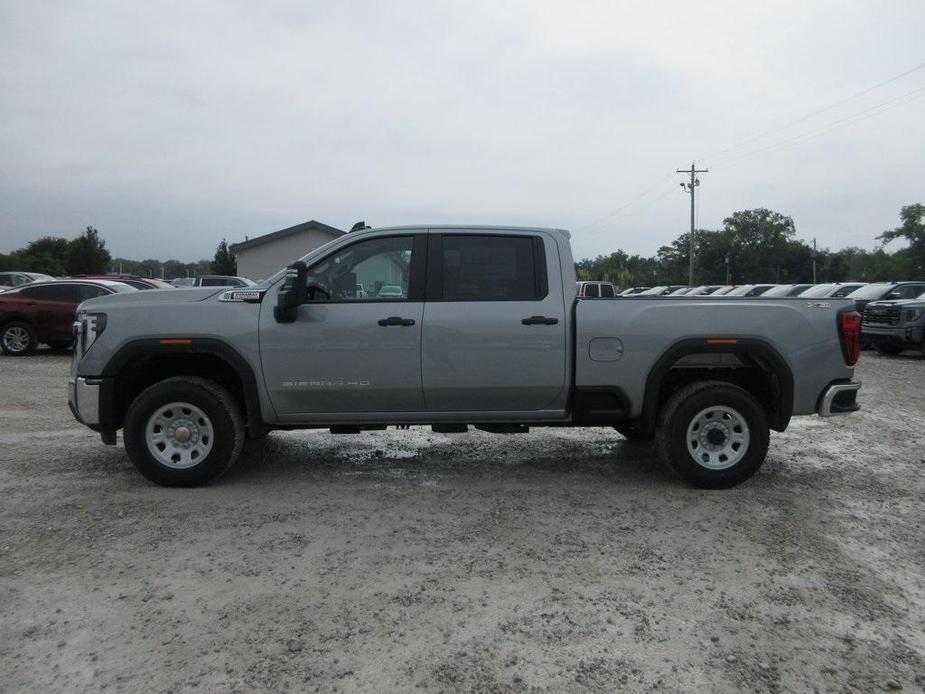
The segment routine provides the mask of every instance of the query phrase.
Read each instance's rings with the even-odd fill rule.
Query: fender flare
[[[770,423],[772,428],[779,431],[785,430],[793,413],[794,383],[792,371],[788,363],[775,348],[763,340],[752,338],[734,338],[735,342],[720,344],[712,344],[705,342],[706,338],[688,338],[675,343],[662,354],[651,369],[646,382],[641,421],[647,430],[654,430],[658,416],[659,394],[664,380],[670,369],[680,358],[692,354],[715,353],[729,353],[749,356],[758,358],[776,378],[780,389],[778,400],[770,410],[772,414]]]
[[[162,340],[172,339],[164,337],[132,340],[121,346],[108,361],[103,369],[101,376],[114,382],[123,370],[131,361],[140,357],[186,354],[190,355],[203,354],[217,357],[225,362],[237,373],[241,380],[245,403],[245,418],[249,432],[258,432],[265,428],[262,416],[257,379],[253,369],[246,359],[228,343],[215,338],[182,338],[183,342],[173,342],[163,345]],[[112,407],[112,398],[108,400]]]

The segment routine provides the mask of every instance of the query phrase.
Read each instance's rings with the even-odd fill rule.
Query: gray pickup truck
[[[465,432],[470,427],[499,434],[525,433],[533,426],[611,426],[630,439],[654,439],[662,456],[687,482],[704,487],[730,487],[754,475],[766,457],[770,430],[784,431],[793,415],[834,415],[858,410],[853,368],[860,350],[860,319],[851,300],[753,299],[705,299],[698,296],[578,299],[568,232],[552,228],[448,227],[387,228],[354,232],[330,242],[254,288],[135,293],[85,301],[77,310],[69,402],[73,415],[112,445],[121,427],[128,456],[143,475],[162,485],[191,486],[206,483],[227,470],[240,454],[245,437],[260,438],[275,429],[329,428],[335,435],[410,425],[430,425],[439,433]]]

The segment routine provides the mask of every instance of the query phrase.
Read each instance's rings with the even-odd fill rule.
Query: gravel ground
[[[785,434],[772,434],[770,457],[759,475],[734,490],[707,492],[686,487],[657,462],[650,448],[605,429],[539,430],[525,436],[435,434],[424,428],[338,437],[322,432],[277,433],[249,445],[242,460],[219,484],[200,490],[156,488],[134,471],[121,448],[106,447],[70,417],[64,396],[68,357],[44,352],[26,359],[0,358],[0,690],[12,692],[139,691],[694,691],[921,691],[925,686],[925,396],[925,360],[916,355],[885,359],[866,352],[859,368],[863,411],[848,418],[798,418]]]

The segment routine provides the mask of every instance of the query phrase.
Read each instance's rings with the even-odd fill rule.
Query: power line
[[[740,142],[702,158],[710,161],[714,158],[743,146],[754,142],[763,138],[804,122],[814,117],[850,102],[917,71],[925,67],[925,62],[910,69],[851,95],[789,122],[758,134]]]
[[[804,143],[838,129],[904,105],[925,96],[925,85],[861,111],[828,123],[817,130],[803,133],[749,152],[744,153],[714,165],[714,168],[726,168],[740,164],[750,160],[761,154]]]
[[[733,151],[746,145],[809,120],[828,111],[855,100],[919,70],[925,68],[924,62],[905,71],[789,122],[758,134],[740,142],[713,153],[706,159],[711,159]],[[719,165],[727,167],[737,165],[765,152],[815,138],[840,127],[876,114],[869,114],[867,110],[828,124],[824,130],[802,134],[788,140],[782,141],[757,150],[732,157]],[[658,179],[631,199],[595,220],[577,226],[578,229],[589,229],[611,220],[635,205],[641,202],[662,185],[671,175],[671,173]],[[881,112],[903,104],[907,101],[883,108],[885,104],[910,95],[906,93],[872,108],[876,111]],[[672,190],[669,188],[653,199],[647,200],[648,205],[665,197]]]
[[[673,175],[667,174],[656,181],[651,186],[647,188],[630,200],[614,210],[586,224],[581,225],[579,228],[588,228],[596,226],[617,216],[622,212],[647,196]]]

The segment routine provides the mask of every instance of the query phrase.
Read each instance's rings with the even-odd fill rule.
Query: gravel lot
[[[12,692],[115,691],[615,691],[921,691],[925,684],[925,360],[913,353],[891,359],[866,352],[859,367],[863,412],[837,419],[797,418],[786,434],[773,434],[769,459],[759,476],[733,491],[705,492],[686,487],[657,462],[651,449],[605,429],[538,430],[526,436],[440,435],[423,428],[339,437],[320,432],[277,433],[249,445],[242,461],[214,487],[174,491],[153,486],[132,469],[121,447],[107,447],[70,417],[64,396],[69,357],[43,352],[28,359],[0,358],[0,688]]]

